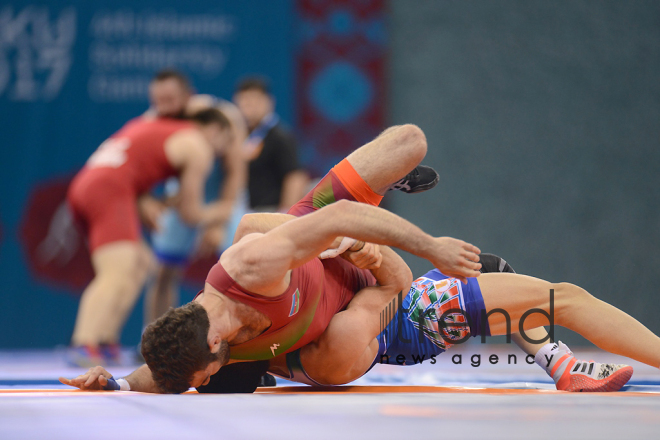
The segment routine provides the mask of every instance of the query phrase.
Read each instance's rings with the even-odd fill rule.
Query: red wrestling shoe
[[[570,349],[563,342],[554,344],[548,354],[552,356],[552,361],[546,370],[553,379],[558,390],[573,392],[608,392],[620,390],[630,379],[633,373],[633,367],[622,364],[605,364],[592,361],[584,361],[576,359]]]

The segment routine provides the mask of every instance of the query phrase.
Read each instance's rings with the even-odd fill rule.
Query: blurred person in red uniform
[[[95,277],[82,294],[72,340],[71,361],[78,364],[103,363],[103,345],[116,346],[122,326],[136,299],[145,280],[150,262],[150,253],[141,239],[140,222],[137,203],[140,196],[147,193],[156,184],[172,176],[179,176],[181,184],[180,196],[176,201],[176,208],[187,223],[210,227],[223,221],[226,215],[221,203],[203,204],[203,187],[216,153],[222,151],[230,140],[229,121],[218,109],[207,109],[196,113],[188,120],[140,117],[130,121],[101,145],[71,183],[67,197],[72,213],[87,235]]]

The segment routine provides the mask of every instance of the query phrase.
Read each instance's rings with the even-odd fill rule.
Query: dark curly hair
[[[158,387],[165,393],[182,393],[189,389],[193,376],[196,372],[204,369],[212,362],[218,359],[218,355],[211,352],[207,340],[210,324],[206,310],[199,304],[192,302],[178,308],[170,308],[168,312],[146,328],[143,334],[141,344],[141,352],[152,374],[153,379]]]

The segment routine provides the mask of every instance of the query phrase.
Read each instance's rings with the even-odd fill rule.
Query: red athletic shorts
[[[356,201],[375,206],[379,205],[383,197],[375,192],[369,186],[355,170],[347,159],[343,159],[340,163],[333,167],[311,191],[297,203],[291,207],[288,213],[297,216],[302,216],[341,199]]]
[[[87,234],[89,247],[91,252],[103,245],[114,242],[127,240],[136,242],[140,242],[140,222],[137,207],[137,196],[130,186],[106,177],[101,169],[84,169],[74,179],[69,188],[67,196],[68,203],[77,222]]]

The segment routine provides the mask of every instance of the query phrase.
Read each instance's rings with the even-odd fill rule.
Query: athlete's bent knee
[[[410,154],[420,161],[425,157],[427,150],[427,141],[424,132],[417,126],[413,124],[406,124],[400,127],[400,129],[404,136],[404,143],[409,150]]]
[[[584,307],[588,307],[587,302],[595,298],[585,290],[571,283],[556,283],[551,285],[551,288],[554,289],[554,306],[556,322],[559,325],[566,326],[571,323],[565,320],[570,320],[572,316],[572,311]]]
[[[580,287],[570,283],[563,282],[551,284],[554,291],[555,299],[582,300],[592,298],[592,296],[587,291]]]

